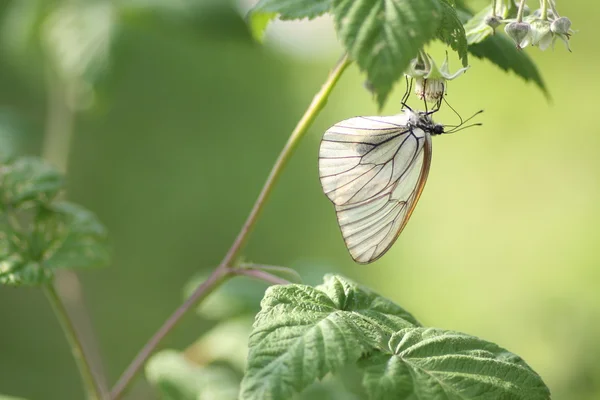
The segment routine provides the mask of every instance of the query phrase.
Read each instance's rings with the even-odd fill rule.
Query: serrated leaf
[[[468,47],[465,29],[458,16],[455,9],[448,2],[444,1],[442,3],[443,12],[443,16],[436,34],[437,38],[451,47],[455,51],[457,52],[464,68],[468,65]]]
[[[278,14],[282,20],[287,20],[307,18],[311,19],[321,15],[329,11],[331,8],[333,0],[260,0],[250,12],[251,14],[256,13],[273,13]]]
[[[54,277],[54,271],[48,269],[38,262],[25,261],[16,255],[13,256],[0,261],[0,284],[8,286],[39,286],[52,281]]]
[[[37,158],[31,157],[24,157],[16,160],[12,163],[0,167],[0,196],[3,206],[13,208],[26,208],[40,204],[48,204],[63,186],[64,182],[63,177],[56,170]]]
[[[106,228],[98,221],[94,214],[80,206],[65,202],[60,202],[42,206],[37,209],[32,221],[23,220],[29,225],[24,228],[26,232],[16,232],[11,229],[0,232],[0,284],[18,286],[22,285],[37,286],[52,280],[56,269],[63,268],[67,269],[99,267],[108,264],[110,257]]]
[[[110,258],[107,230],[92,212],[78,205],[67,202],[60,202],[41,212],[36,219],[34,238],[43,241],[43,263],[46,268],[53,269],[61,268],[65,269],[101,267],[108,265]]]
[[[161,399],[170,400],[192,400],[211,399],[236,400],[239,389],[239,381],[235,374],[230,369],[223,367],[197,365],[186,359],[182,353],[172,350],[164,350],[152,356],[145,366],[146,379],[161,393]]]
[[[415,327],[401,330],[390,339],[388,347],[381,353],[376,353],[362,361],[365,371],[363,382],[371,399],[401,399],[428,400],[471,399],[486,400],[508,399],[515,400],[550,400],[550,392],[541,379],[522,359],[494,344],[465,334],[438,329]]]
[[[411,60],[415,57],[422,46],[434,38],[444,14],[444,10],[439,0],[334,0],[333,12],[337,34],[350,55],[367,75],[368,80],[375,91],[378,104],[382,107],[396,81],[402,77]]]
[[[248,368],[242,384],[242,399],[286,399],[301,391],[316,380],[324,377],[327,373],[336,371],[349,363],[353,363],[363,354],[390,337],[396,327],[403,328],[414,325],[415,321],[411,315],[399,307],[351,281],[341,277],[330,275],[325,278],[325,283],[316,288],[299,284],[269,287],[261,304],[261,310],[257,315],[249,342]]]

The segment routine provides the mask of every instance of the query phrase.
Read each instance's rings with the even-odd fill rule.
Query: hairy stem
[[[103,398],[100,390],[96,383],[91,367],[85,355],[83,347],[69,316],[58,294],[51,283],[44,286],[44,292],[49,301],[58,320],[62,328],[66,338],[70,346],[72,354],[75,360],[82,379],[83,383],[88,399],[99,400]]]
[[[320,90],[316,95],[291,134],[275,163],[251,211],[234,242],[221,263],[212,273],[207,280],[196,289],[189,297],[165,322],[136,356],[116,383],[111,392],[111,399],[117,399],[121,397],[157,346],[191,308],[201,301],[232,276],[247,273],[239,273],[244,269],[232,268],[234,262],[239,255],[281,173],[306,132],[326,103],[329,96],[345,69],[351,62],[347,55],[344,55],[331,72]],[[253,271],[253,277],[273,283],[278,279],[281,284],[281,279],[263,271],[259,274]]]

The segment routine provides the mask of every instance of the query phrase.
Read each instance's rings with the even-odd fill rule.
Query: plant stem
[[[497,0],[492,0],[492,16],[495,17],[496,17]]]
[[[116,383],[111,392],[111,399],[117,399],[121,397],[156,347],[177,324],[187,311],[205,298],[223,283],[233,276],[240,273],[243,269],[231,268],[233,263],[238,256],[244,245],[277,180],[291,156],[312,123],[325,105],[329,96],[345,69],[352,63],[346,54],[338,62],[294,129],[274,165],[251,211],[234,242],[221,263],[212,273],[207,280],[196,289],[190,296],[165,322],[136,356]],[[261,274],[252,273],[252,276],[270,282],[263,274],[272,275],[265,272]]]
[[[50,283],[44,286],[44,292],[49,301],[58,320],[62,328],[66,338],[71,348],[71,351],[75,360],[82,379],[83,384],[89,399],[98,400],[102,399],[101,392],[97,385],[90,365],[85,355],[82,344],[79,339],[75,329],[61,300],[52,283]]]
[[[541,19],[545,21],[549,20],[548,19],[548,1],[550,0],[542,0]]]
[[[517,22],[522,22],[523,18],[525,4],[525,0],[521,0],[520,3],[517,16]]]
[[[332,90],[335,86],[345,69],[351,62],[347,55],[344,55],[338,62],[323,85],[320,91],[314,96],[313,100],[291,134],[274,165],[247,219],[232,246],[221,263],[221,265],[230,266],[231,264],[239,254],[256,222],[258,217],[263,209],[266,201],[272,191],[273,187],[291,156],[310,126],[314,121],[316,117],[325,105]]]
[[[559,18],[560,16],[556,8],[555,1],[553,0],[549,0],[549,4],[550,8],[554,14],[555,19],[556,18]]]

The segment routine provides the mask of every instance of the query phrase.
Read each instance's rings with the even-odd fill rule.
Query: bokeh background
[[[377,114],[376,106],[363,86],[364,77],[354,65],[348,70],[282,176],[244,253],[252,261],[293,267],[310,283],[318,283],[324,272],[338,272],[364,283],[414,313],[425,325],[461,331],[493,341],[523,357],[544,378],[556,400],[600,399],[600,193],[600,132],[597,101],[600,85],[596,19],[600,8],[591,2],[558,1],[559,10],[573,21],[577,34],[571,39],[572,54],[558,42],[555,50],[526,49],[540,68],[552,98],[550,103],[536,87],[484,61],[470,58],[471,70],[450,85],[448,101],[465,117],[481,108],[483,126],[434,139],[433,163],[426,189],[405,232],[386,256],[370,266],[358,266],[349,258],[340,236],[331,205],[321,191],[316,167],[319,139],[328,126],[349,116]],[[74,98],[83,109],[76,113],[68,171],[68,198],[94,211],[110,230],[115,256],[110,268],[78,272],[79,283],[64,279],[66,293],[81,286],[108,382],[113,383],[135,354],[181,301],[183,289],[193,275],[207,272],[221,260],[242,224],[284,142],[341,52],[329,19],[272,24],[264,47],[252,41],[242,17],[250,3],[201,0],[138,0],[115,19],[108,67]],[[83,397],[77,372],[59,327],[40,289],[0,287],[0,393],[31,399],[77,399]],[[42,21],[56,1],[3,0],[0,6],[0,130],[25,154],[41,155],[50,116],[47,71],[53,65],[44,54]],[[208,320],[190,314],[160,348],[185,349],[210,327]],[[128,399],[155,398],[154,392],[140,379]],[[399,85],[382,113],[397,113],[404,88]],[[436,120],[451,125],[458,118],[444,109]],[[264,284],[243,280],[243,284],[264,290]],[[443,55],[443,48],[434,46],[433,53]]]

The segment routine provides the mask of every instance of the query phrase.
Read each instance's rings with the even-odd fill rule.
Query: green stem
[[[58,320],[62,328],[66,338],[71,348],[71,351],[75,360],[82,379],[83,384],[89,399],[98,400],[103,399],[100,390],[97,386],[91,367],[85,355],[82,344],[79,339],[75,329],[60,298],[53,285],[51,283],[44,286],[44,292],[49,301]]]
[[[556,18],[559,18],[560,16],[556,8],[555,1],[553,0],[549,0],[549,4],[550,8],[554,14],[555,19]]]
[[[121,397],[157,346],[164,338],[178,323],[185,314],[231,277],[245,272],[231,267],[241,251],[281,173],[307,131],[325,105],[331,92],[339,80],[342,74],[352,61],[345,54],[336,65],[300,120],[291,134],[274,165],[251,211],[234,242],[221,263],[212,273],[207,280],[196,289],[190,296],[163,324],[137,355],[121,376],[111,391],[111,399],[117,399]],[[253,277],[272,282],[280,278],[268,276],[262,274],[253,274]]]
[[[542,1],[541,18],[542,20],[547,21],[548,19],[548,0],[544,0]]]
[[[264,206],[275,184],[294,151],[326,103],[332,90],[335,86],[345,69],[352,63],[346,54],[338,62],[319,92],[315,96],[313,100],[291,134],[274,165],[246,221],[232,246],[221,263],[221,265],[230,266],[239,254],[256,222],[258,217]]]
[[[521,0],[520,3],[517,16],[517,22],[522,22],[523,18],[525,4],[525,0]]]
[[[495,17],[496,17],[497,1],[498,0],[493,0],[492,3],[492,16]]]

